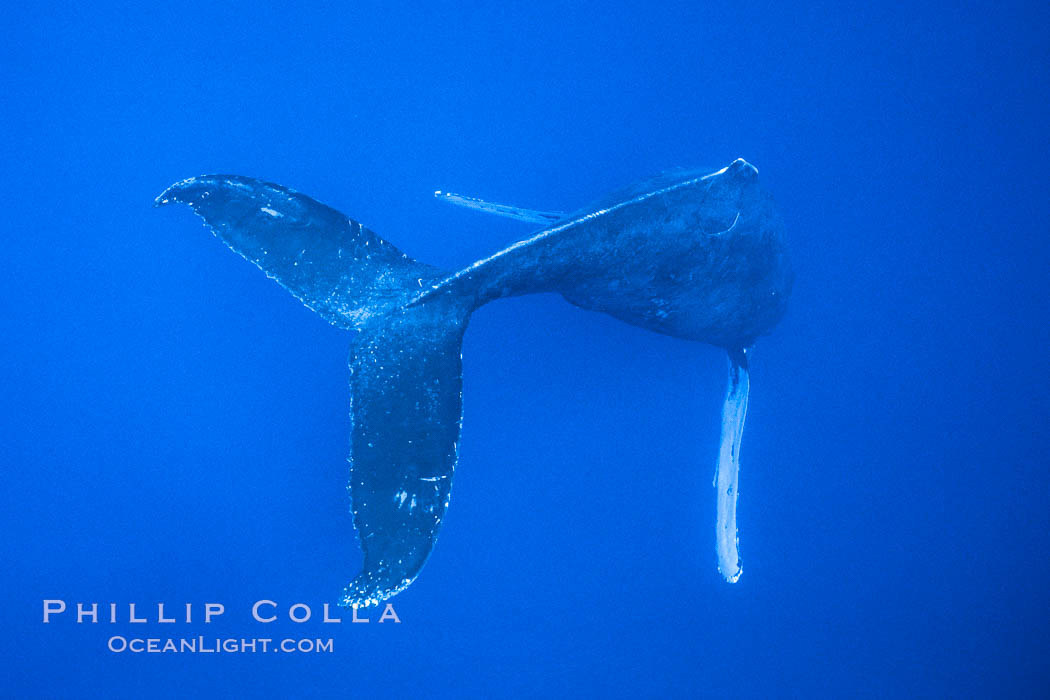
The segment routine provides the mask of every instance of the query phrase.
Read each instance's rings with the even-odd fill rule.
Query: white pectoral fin
[[[447,192],[436,191],[434,196],[442,201],[486,213],[531,223],[548,224],[558,221],[564,216],[563,212],[553,212],[534,210],[489,202],[475,198]]]
[[[723,407],[720,447],[715,482],[717,498],[716,545],[719,570],[729,583],[737,582],[742,571],[739,558],[736,518],[736,507],[738,492],[739,462],[739,452],[748,403],[749,381],[747,358],[745,351],[729,352],[729,376],[726,396]]]

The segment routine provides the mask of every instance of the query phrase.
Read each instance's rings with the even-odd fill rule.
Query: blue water
[[[4,273],[0,281],[3,570],[3,697],[590,697],[1040,697],[1050,686],[1050,442],[1048,117],[1049,11],[1040,3],[987,2],[934,6],[689,2],[653,6],[438,4],[394,12],[375,2],[308,10],[290,4],[87,4],[8,8],[0,43],[0,160]],[[476,312],[464,341],[464,430],[451,506],[434,553],[417,582],[392,601],[401,623],[323,624],[318,619],[361,565],[347,502],[347,334],[328,325],[223,246],[186,210],[154,210],[152,198],[174,181],[205,172],[234,172],[282,183],[346,211],[416,258],[449,269],[467,264],[530,232],[529,226],[444,206],[430,196],[437,188],[538,209],[571,210],[639,177],[674,166],[722,166],[741,155],[756,165],[783,213],[798,278],[787,317],[751,354],[751,399],[741,455],[740,582],[728,585],[715,568],[713,478],[727,363],[723,351],[648,333],[545,295],[505,300]],[[332,653],[154,654],[107,651],[110,637],[198,637],[333,638]],[[120,623],[75,624],[75,603],[120,604]],[[194,605],[194,622],[157,623],[156,604]],[[279,622],[253,622],[253,602],[278,601]],[[71,609],[43,625],[43,600],[64,599]],[[309,604],[315,618],[297,625],[285,617],[292,603]],[[227,612],[207,626],[201,620],[205,602],[224,603]],[[151,621],[127,623],[129,602]]]

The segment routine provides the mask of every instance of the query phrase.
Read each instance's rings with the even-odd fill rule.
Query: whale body
[[[488,213],[544,225],[536,234],[453,273],[413,260],[362,224],[321,203],[285,187],[241,176],[205,175],[177,182],[158,197],[155,204],[187,203],[230,248],[253,263],[327,321],[354,332],[350,354],[352,511],[364,556],[363,569],[343,591],[341,605],[372,606],[404,590],[417,577],[434,546],[449,500],[461,426],[461,344],[472,311],[498,298],[554,291],[571,303],[659,333],[725,348],[730,366],[716,474],[716,550],[720,572],[731,583],[740,576],[735,515],[740,441],[748,401],[748,349],[783,317],[794,280],[773,199],[759,184],[757,169],[740,158],[718,172],[678,170],[645,181],[571,214],[529,210],[438,192],[439,199]]]

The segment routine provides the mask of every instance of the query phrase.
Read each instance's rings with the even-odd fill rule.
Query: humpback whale
[[[281,186],[241,176],[207,174],[175,183],[156,198],[155,205],[186,203],[219,238],[331,324],[354,332],[349,357],[351,413],[350,482],[351,509],[364,557],[362,571],[345,587],[340,601],[343,606],[372,606],[404,590],[416,579],[431,552],[449,502],[461,428],[461,341],[473,310],[499,298],[542,292],[558,292],[570,303],[663,334],[719,346],[727,351],[729,371],[716,473],[716,550],[719,572],[732,583],[740,576],[736,519],[740,443],[749,392],[748,350],[783,317],[793,278],[773,198],[759,184],[757,169],[741,158],[717,171],[679,170],[653,177],[573,213],[534,211],[438,191],[435,196],[449,203],[542,226],[532,235],[457,271],[446,271],[412,259],[359,222],[307,196]]]

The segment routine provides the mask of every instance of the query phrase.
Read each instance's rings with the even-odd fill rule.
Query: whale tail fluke
[[[177,202],[189,205],[230,248],[256,265],[306,305],[334,325],[358,331],[351,348],[351,474],[349,486],[353,516],[364,555],[363,571],[345,588],[340,604],[351,607],[377,604],[407,587],[421,570],[435,542],[448,505],[461,425],[461,340],[475,303],[473,295],[457,295],[450,291],[429,294],[423,302],[409,303],[448,275],[443,271],[414,260],[356,221],[311,198],[278,185],[239,176],[209,175],[189,179],[171,186],[155,200],[158,206]]]
[[[342,606],[373,605],[403,590],[416,578],[434,545],[448,504],[458,449],[461,420],[461,342],[472,309],[464,298],[444,295],[385,316],[362,330],[351,354],[352,435],[351,440],[351,493],[355,523],[364,553],[364,569],[343,591]]]
[[[263,270],[267,275],[332,324],[343,328],[359,330],[373,318],[398,307],[414,294],[446,276],[446,272],[412,259],[362,224],[311,198],[282,186],[242,176],[224,175],[203,175],[174,184],[155,199],[156,207],[176,203],[187,204],[227,246]]]

